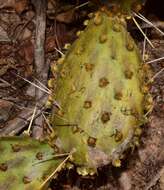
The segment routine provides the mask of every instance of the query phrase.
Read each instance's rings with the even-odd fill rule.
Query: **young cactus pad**
[[[42,143],[31,138],[21,137],[1,137],[0,140],[0,190],[41,190],[40,187],[44,181],[57,167],[61,163],[63,159],[56,159],[58,158],[51,159],[55,156],[53,150],[48,144]]]
[[[94,173],[98,167],[111,163],[116,166],[120,166],[120,160],[123,156],[123,152],[131,146],[138,143],[138,137],[140,133],[140,126],[143,122],[145,106],[148,102],[146,92],[142,89],[146,89],[144,74],[146,77],[147,68],[142,68],[142,63],[138,48],[136,47],[135,43],[127,31],[124,19],[112,16],[105,11],[98,11],[90,20],[85,30],[81,32],[79,37],[73,44],[65,56],[58,60],[59,69],[58,76],[58,82],[54,85],[56,89],[53,98],[58,104],[53,110],[51,122],[56,132],[56,137],[54,143],[58,152],[70,152],[74,147],[77,151],[73,154],[72,161],[77,166],[77,170],[79,174],[85,175]]]

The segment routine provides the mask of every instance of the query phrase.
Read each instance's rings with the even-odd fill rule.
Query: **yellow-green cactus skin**
[[[144,113],[151,103],[151,99],[147,94],[146,77],[149,72],[147,67],[143,67],[139,51],[134,41],[127,31],[126,24],[123,17],[115,16],[104,9],[93,14],[85,30],[81,32],[79,37],[73,44],[65,56],[58,60],[59,71],[57,84],[54,85],[56,90],[52,98],[59,104],[54,108],[52,115],[51,122],[54,128],[56,134],[54,142],[56,148],[58,152],[69,152],[75,147],[76,151],[73,155],[72,161],[77,167],[78,173],[84,175],[95,173],[98,167],[111,163],[116,166],[120,166],[120,160],[123,156],[123,152],[131,146],[138,143],[138,137],[140,133],[139,126],[143,124]]]
[[[28,137],[1,137],[0,140],[0,190],[40,190],[44,188],[40,188],[45,179],[56,169],[61,162],[62,158],[58,159],[54,157],[54,150],[47,144],[33,139]]]

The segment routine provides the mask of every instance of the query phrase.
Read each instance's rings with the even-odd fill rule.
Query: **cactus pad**
[[[97,168],[110,163],[116,166],[120,166],[120,160],[123,156],[123,152],[128,148],[138,143],[138,138],[140,129],[139,127],[143,122],[145,108],[146,104],[150,105],[150,99],[148,99],[146,93],[143,89],[147,89],[145,78],[147,69],[142,67],[142,61],[136,44],[127,31],[124,19],[116,16],[112,16],[105,11],[99,11],[90,20],[85,30],[81,32],[79,38],[73,44],[65,56],[58,61],[59,68],[57,84],[54,84],[55,92],[52,98],[59,103],[57,104],[53,111],[51,122],[56,132],[56,136],[54,142],[57,152],[69,152],[73,148],[77,149],[72,158],[72,162],[77,165],[78,173],[84,175],[95,173]]]
[[[1,137],[0,140],[0,189],[3,190],[40,190],[40,186],[48,175],[50,175],[54,170],[60,163],[62,159],[52,159],[54,152],[52,148],[48,144],[42,143],[33,139],[24,137]],[[51,159],[47,161],[47,159]]]

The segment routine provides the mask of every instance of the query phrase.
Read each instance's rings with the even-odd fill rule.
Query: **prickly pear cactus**
[[[58,60],[58,66],[59,68],[57,85],[54,83],[55,92],[52,98],[59,104],[54,108],[51,121],[56,132],[54,144],[58,152],[69,152],[75,147],[76,151],[73,155],[72,161],[77,167],[78,173],[84,175],[95,173],[98,167],[111,163],[116,166],[122,165],[120,160],[124,157],[123,153],[130,147],[138,144],[138,137],[141,133],[140,126],[143,122],[145,110],[149,109],[152,101],[147,93],[148,89],[146,85],[146,77],[149,72],[147,67],[143,67],[139,51],[134,41],[127,31],[125,22],[123,17],[115,16],[104,9],[89,17],[92,19],[87,23],[88,25],[84,31],[80,33],[79,37],[73,44],[65,56]]]
[[[41,185],[47,177],[47,176],[51,174],[54,170],[60,163],[63,159],[55,159],[57,158],[52,159],[54,156],[54,152],[52,148],[48,144],[42,143],[33,139],[29,138],[11,137],[1,137],[0,140],[0,189],[3,190],[41,190],[40,187]]]

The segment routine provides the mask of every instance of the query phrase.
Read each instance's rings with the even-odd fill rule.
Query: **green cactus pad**
[[[93,17],[84,31],[80,34],[79,38],[75,41],[65,56],[58,61],[59,67],[58,78],[58,82],[54,85],[56,90],[52,98],[59,103],[54,108],[51,121],[56,133],[55,145],[58,152],[67,152],[75,148],[76,150],[73,156],[72,162],[76,164],[78,168],[78,172],[83,175],[93,174],[97,168],[112,162],[113,165],[120,166],[120,160],[124,151],[134,144],[137,144],[138,137],[136,131],[143,122],[146,97],[142,89],[146,89],[144,76],[146,72],[142,69],[142,63],[139,51],[135,43],[127,31],[125,22],[121,18],[110,16],[106,12],[99,11]]]
[[[31,138],[25,137],[1,137],[0,140],[0,189],[3,190],[40,190],[40,186],[44,181],[57,167],[63,159],[52,159],[54,155],[54,151],[48,144],[42,143]]]

